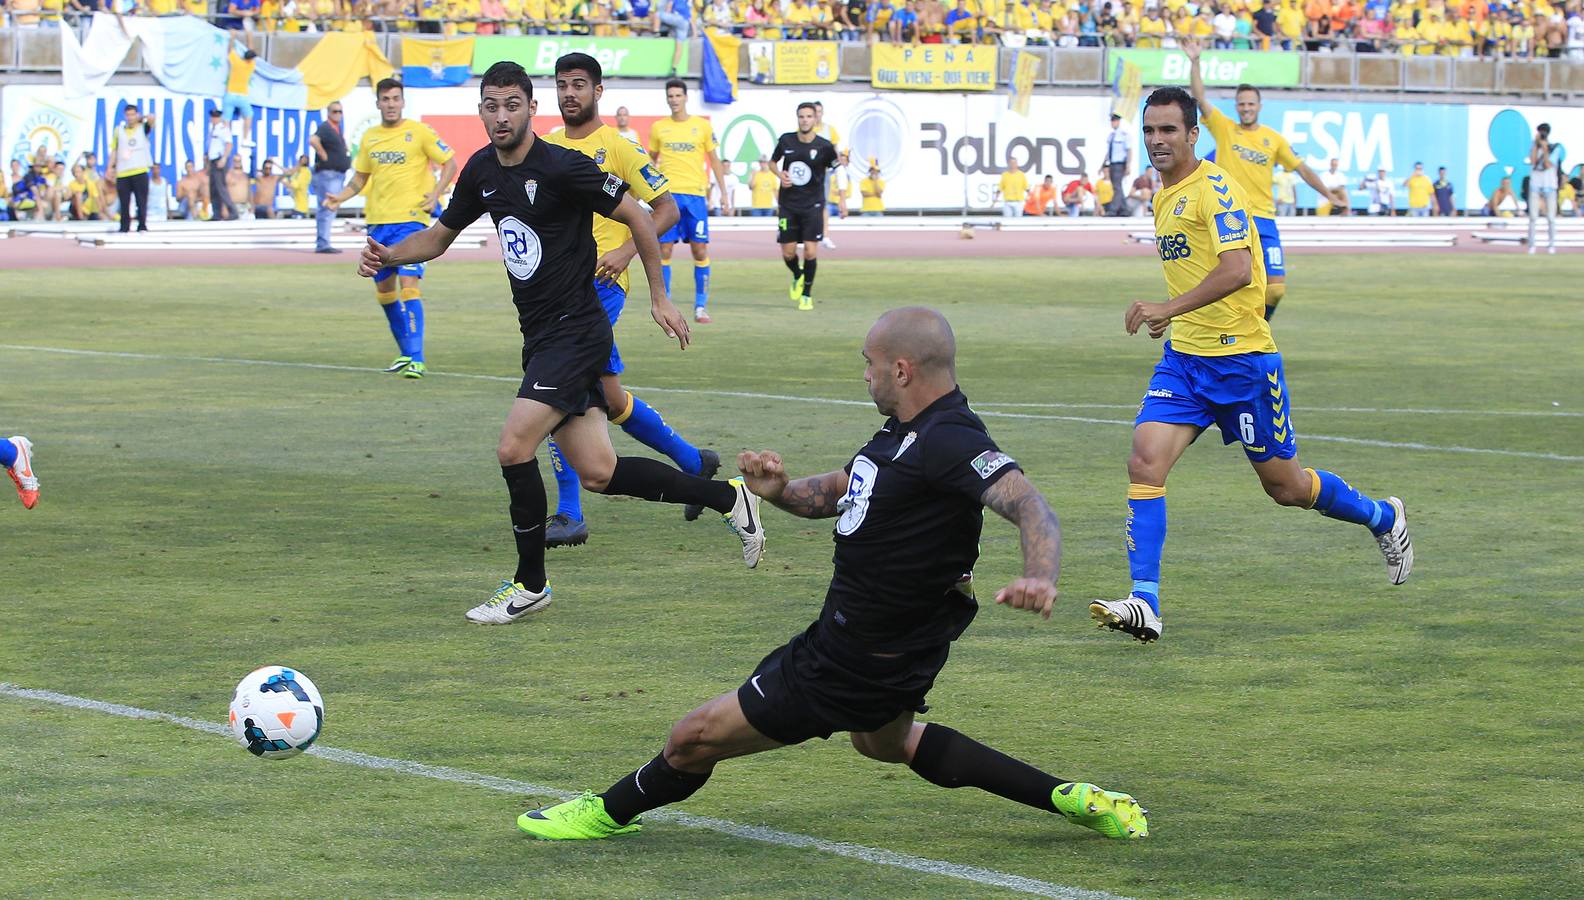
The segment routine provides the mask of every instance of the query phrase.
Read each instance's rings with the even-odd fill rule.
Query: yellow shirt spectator
[[[1103,209],[1113,201],[1114,197],[1114,188],[1108,178],[1102,178],[1097,180],[1095,184],[1097,205]]]
[[[1410,209],[1430,208],[1433,191],[1433,182],[1427,176],[1420,172],[1407,179],[1408,205]]]
[[[859,186],[861,197],[861,213],[876,213],[883,212],[885,208],[882,197],[885,186],[884,180],[873,176],[863,178]]]
[[[640,147],[623,137],[611,126],[603,125],[587,137],[579,139],[569,138],[564,129],[559,129],[544,137],[548,143],[576,150],[593,159],[602,170],[626,181],[634,198],[646,202],[652,202],[669,188],[666,177],[658,171]],[[596,214],[592,219],[597,254],[603,255],[625,244],[632,237],[627,225]],[[629,286],[629,271],[624,270],[617,280],[617,286],[625,293]]]
[[[1145,16],[1139,24],[1136,46],[1143,48],[1161,48],[1161,37],[1167,33],[1167,22],[1158,16]]]
[[[1277,13],[1277,23],[1280,34],[1288,39],[1297,39],[1302,37],[1306,21],[1303,12],[1294,5],[1284,5]]]
[[[294,173],[286,179],[287,186],[292,197],[294,211],[305,216],[309,213],[308,197],[312,176],[311,166],[304,165],[297,168]]]
[[[482,16],[482,8],[480,0],[448,0],[447,7],[447,18],[461,20],[455,24],[456,33],[467,34],[476,34],[477,25],[475,20]]]
[[[208,0],[182,0],[182,7],[187,14],[199,17],[206,17],[209,12],[209,5]]]
[[[780,182],[774,173],[765,169],[756,169],[750,180],[751,204],[753,209],[771,209],[775,207],[777,194]]]
[[[417,0],[417,12],[419,20],[438,21],[445,17],[447,4],[445,0]]]
[[[1001,196],[1003,202],[1022,202],[1028,192],[1028,183],[1025,173],[1016,167],[1010,167],[1001,173],[998,185]]]
[[[428,222],[432,211],[423,207],[423,199],[436,187],[430,164],[443,164],[455,155],[428,124],[404,119],[391,128],[378,123],[362,133],[353,163],[354,171],[369,174],[365,212],[367,224],[387,224],[407,222]]]
[[[153,16],[165,16],[177,14],[179,6],[178,0],[146,0],[146,7]],[[63,0],[44,0],[44,6],[48,9],[52,4],[58,9]]]
[[[256,59],[247,60],[233,48],[230,52],[230,67],[227,80],[227,93],[245,96],[249,93],[249,83],[256,65]]]

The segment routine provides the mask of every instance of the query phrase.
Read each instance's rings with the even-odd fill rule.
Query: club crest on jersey
[[[597,165],[601,165],[605,164],[607,152],[605,148],[602,147],[597,149],[593,158]]]
[[[892,458],[894,461],[900,458],[916,440],[917,436],[917,432],[909,432],[901,442],[899,447]]]
[[[536,179],[530,179],[525,181],[524,186],[530,204],[535,203],[538,185]]]
[[[987,450],[975,457],[970,464],[983,480],[987,479],[997,471],[1007,465],[1015,462],[1011,457],[1001,452],[993,450]]]
[[[1188,200],[1187,195],[1180,197],[1172,213],[1173,216],[1181,216],[1185,209]]]
[[[1217,229],[1219,240],[1225,242],[1245,239],[1247,235],[1247,221],[1243,210],[1230,210],[1216,216]]]

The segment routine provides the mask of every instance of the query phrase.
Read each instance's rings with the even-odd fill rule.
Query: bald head
[[[873,327],[868,338],[869,347],[888,361],[907,359],[922,377],[944,376],[955,379],[955,337],[945,317],[936,310],[925,307],[906,307],[885,312]]]
[[[866,338],[863,352],[866,362],[865,378],[871,396],[880,412],[907,422],[934,401],[955,389],[955,338],[948,322],[938,311],[923,307],[909,307],[889,311],[881,316]]]

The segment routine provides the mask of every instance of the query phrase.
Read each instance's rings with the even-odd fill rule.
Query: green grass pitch
[[[1164,583],[1165,640],[1146,647],[1091,627],[1084,604],[1127,588],[1122,529],[1130,419],[1160,347],[1121,331],[1126,302],[1162,293],[1155,260],[822,261],[817,313],[792,309],[777,259],[716,265],[712,324],[685,354],[666,341],[636,301],[617,330],[633,387],[694,441],[723,451],[776,448],[801,475],[840,467],[880,424],[861,384],[860,339],[882,309],[916,302],[941,307],[957,329],[960,384],[1061,516],[1065,546],[1061,603],[1050,621],[988,605],[953,651],[927,715],[1055,773],[1133,792],[1151,811],[1151,840],[1120,844],[980,792],[938,790],[904,769],[862,760],[840,739],[726,763],[683,811],[1129,897],[1526,897],[1583,895],[1584,630],[1579,621],[1584,482],[1584,322],[1576,265],[1560,258],[1369,255],[1301,258],[1277,322],[1304,463],[1334,470],[1371,495],[1405,498],[1419,560],[1409,584],[1393,589],[1364,530],[1269,503],[1239,451],[1206,434],[1172,474]],[[679,508],[589,496],[590,544],[549,554],[556,604],[521,625],[481,629],[461,617],[513,569],[512,542],[494,449],[520,347],[499,265],[439,262],[426,282],[431,377],[416,383],[373,372],[395,353],[368,286],[345,267],[39,270],[6,281],[27,302],[0,336],[0,430],[34,438],[44,497],[33,512],[0,497],[0,681],[221,723],[233,683],[253,666],[278,662],[305,670],[326,694],[324,745],[569,789],[600,788],[654,755],[674,719],[739,680],[816,614],[830,570],[829,526],[767,511],[768,558],[749,573],[727,528],[709,518],[684,525]],[[514,829],[515,814],[544,800],[307,757],[264,763],[214,735],[0,694],[1,893],[209,897],[289,892],[326,896],[1013,896],[1000,888],[666,823],[594,847],[535,844]],[[984,597],[1019,571],[1015,530],[989,520],[977,573]]]

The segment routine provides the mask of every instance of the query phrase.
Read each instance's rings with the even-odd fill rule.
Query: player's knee
[[[578,467],[579,482],[584,489],[596,493],[604,493],[610,482],[614,467],[603,467],[595,465],[586,467]]]
[[[1308,507],[1310,499],[1310,491],[1305,487],[1294,482],[1284,481],[1277,482],[1265,481],[1263,486],[1268,496],[1280,506]]]
[[[684,769],[713,762],[724,732],[708,705],[694,710],[673,726],[664,751],[667,762],[675,767]]]
[[[519,442],[508,436],[503,435],[497,447],[497,458],[500,465],[504,467],[527,461],[532,456],[531,449],[525,453]]]
[[[875,736],[855,733],[850,735],[853,747],[863,756],[877,761],[896,764],[906,762],[906,754],[904,745],[899,742],[889,742],[877,740]]]
[[[1127,469],[1130,482],[1141,484],[1164,484],[1165,473],[1162,469],[1160,462],[1147,452],[1136,449],[1130,454],[1127,465]]]

